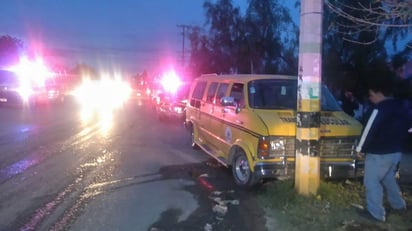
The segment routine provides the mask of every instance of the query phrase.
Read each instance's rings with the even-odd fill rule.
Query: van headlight
[[[259,159],[268,159],[280,157],[285,156],[285,146],[286,142],[284,138],[278,137],[267,136],[263,137],[260,137],[259,140],[258,146],[258,150],[257,154]]]

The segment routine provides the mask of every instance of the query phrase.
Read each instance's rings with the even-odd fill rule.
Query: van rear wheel
[[[195,142],[195,135],[193,125],[190,127],[190,137],[191,145],[192,149],[199,149],[199,147]]]
[[[236,184],[242,187],[250,187],[254,186],[257,182],[255,175],[251,170],[249,166],[249,163],[246,155],[243,151],[239,151],[235,153],[232,164],[232,171],[234,178]]]

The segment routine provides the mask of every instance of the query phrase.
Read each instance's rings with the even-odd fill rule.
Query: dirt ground
[[[399,181],[402,191],[412,193],[412,153],[407,153],[403,155],[402,160],[400,164],[400,170],[399,174],[400,176]],[[340,230],[347,231],[393,231],[400,230],[389,223],[363,222],[354,222],[346,225]],[[409,220],[409,224],[411,222],[412,212],[409,208],[412,208],[412,204],[408,204],[408,212],[400,217],[394,218],[388,217],[392,221],[398,218],[397,222],[404,222]],[[412,231],[412,226],[406,228],[405,231]]]
[[[402,158],[400,165],[400,184],[409,184],[410,188],[412,185],[412,153],[405,153]]]

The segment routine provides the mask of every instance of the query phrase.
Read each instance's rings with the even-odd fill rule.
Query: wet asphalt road
[[[35,109],[0,107],[0,231],[25,230],[192,230],[268,230],[265,226],[265,215],[258,205],[255,196],[258,190],[240,190],[234,185],[229,170],[220,166],[200,151],[190,149],[189,137],[181,122],[175,121],[159,122],[147,102],[134,99],[115,112],[110,124],[107,119],[103,123],[96,114],[92,120],[86,122],[80,119],[80,112],[77,104],[69,101],[61,105],[44,105]]]
[[[159,122],[147,102],[134,99],[113,114],[114,124],[98,123],[98,116],[90,122],[82,122],[78,106],[70,101],[60,105],[45,106],[31,110],[20,108],[0,107],[0,231],[27,230],[133,230],[141,231],[198,230],[239,231],[248,230],[267,231],[265,214],[256,201],[256,194],[265,187],[252,190],[241,190],[235,186],[229,170],[220,166],[201,151],[190,148],[188,135],[180,122],[176,121]],[[412,176],[412,155],[405,155],[401,165],[401,180],[403,187],[410,188]]]

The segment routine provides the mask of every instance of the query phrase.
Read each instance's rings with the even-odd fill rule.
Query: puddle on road
[[[37,164],[45,159],[50,155],[51,155],[51,151],[41,149],[21,160],[0,170],[0,184],[16,175],[17,175],[23,172],[32,166]]]
[[[33,132],[31,131],[36,129],[32,126],[23,126],[16,128],[17,130],[17,132],[13,132],[1,134],[0,132],[0,146],[7,145],[13,143],[17,143],[25,141],[31,134],[29,133]]]
[[[161,181],[172,179],[179,179],[188,180],[188,182],[198,182],[191,184],[182,184],[182,190],[186,190],[198,198],[199,208],[194,211],[188,218],[182,221],[178,221],[172,217],[179,216],[179,211],[171,209],[163,213],[164,216],[150,227],[162,230],[169,230],[174,226],[178,231],[181,227],[190,230],[202,230],[206,227],[213,228],[213,230],[218,230],[223,227],[226,230],[250,230],[250,221],[245,220],[246,215],[250,213],[257,214],[254,210],[258,209],[254,203],[247,202],[250,195],[244,195],[240,192],[232,188],[236,188],[231,175],[225,168],[216,166],[207,162],[181,165],[167,166],[160,168],[158,172],[139,176],[134,176],[116,180],[107,180],[112,177],[112,173],[114,169],[110,167],[112,153],[104,152],[104,154],[96,158],[92,161],[82,165],[78,178],[70,185],[61,191],[55,198],[36,210],[30,220],[18,230],[34,230],[40,227],[43,222],[49,217],[58,215],[53,213],[60,206],[65,207],[64,211],[48,230],[64,230],[81,215],[88,203],[103,193],[118,190],[125,187],[130,187],[139,184]],[[213,185],[214,189],[206,189],[199,186],[198,178],[202,178]],[[95,171],[94,178],[87,177],[86,171]],[[241,199],[243,207],[246,199],[246,204],[247,211],[241,211],[240,204]],[[94,182],[86,182],[88,178]],[[248,217],[247,219],[257,219]]]
[[[40,163],[51,156],[56,153],[62,152],[62,150],[68,149],[72,148],[72,146],[84,143],[94,137],[98,132],[96,126],[85,128],[77,134],[72,136],[68,141],[65,141],[60,144],[56,144],[47,146],[41,146],[35,151],[31,153],[24,158],[0,170],[0,184],[15,176],[22,173],[31,167],[36,165]],[[88,164],[94,165],[98,165],[108,160],[107,156],[103,156],[98,158],[95,162]],[[20,136],[27,138],[30,134],[27,134],[33,129],[23,128]]]
[[[172,211],[165,211],[158,221],[152,224],[149,229],[158,231],[171,230],[236,230],[240,231],[253,230],[266,230],[264,212],[254,199],[253,191],[239,189],[235,184],[230,170],[222,166],[212,159],[201,163],[171,166],[162,167],[159,172],[166,178],[189,178],[198,183],[184,188],[184,189],[195,195],[198,200],[199,207],[184,221],[178,222],[172,217],[166,217],[167,212]]]

